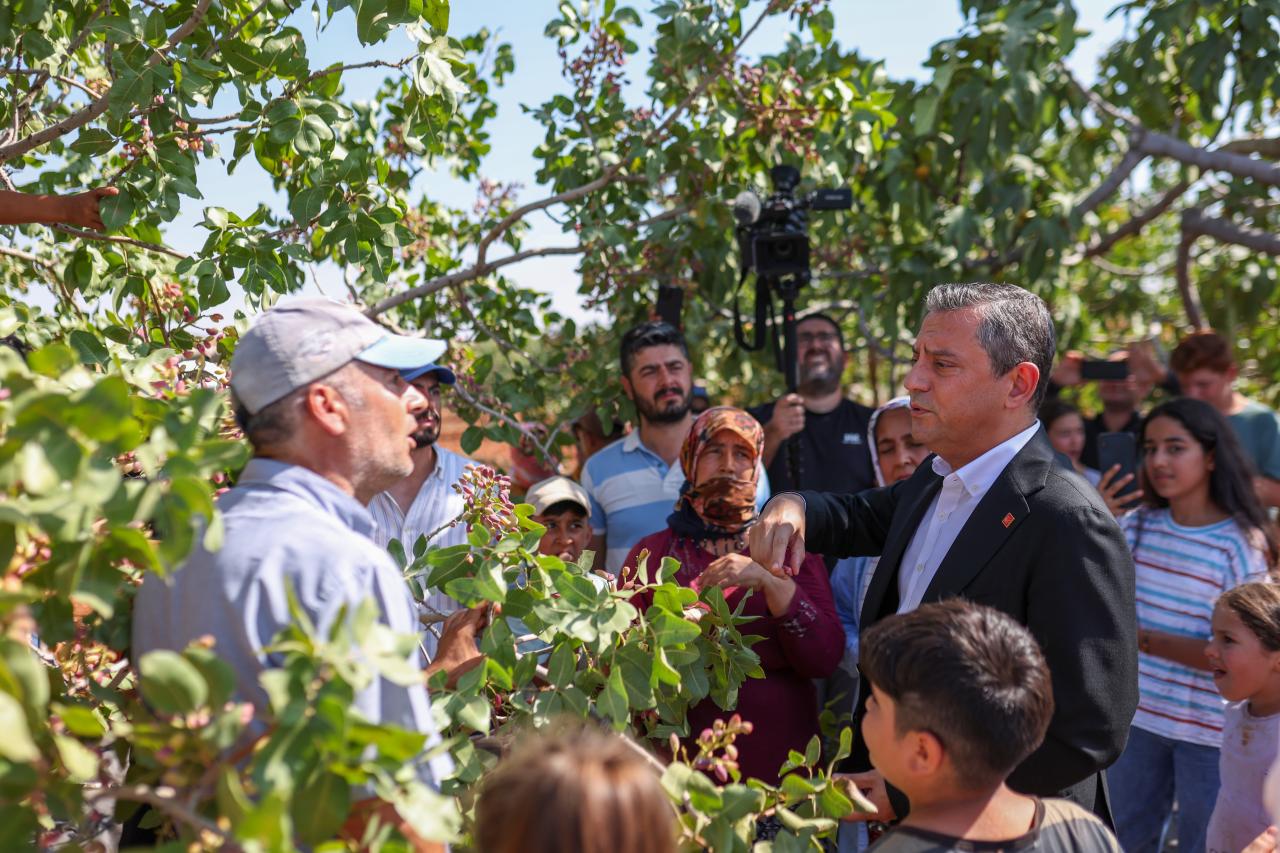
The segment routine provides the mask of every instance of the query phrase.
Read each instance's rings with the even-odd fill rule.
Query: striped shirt
[[[672,511],[686,476],[679,463],[670,465],[641,443],[639,429],[634,431],[603,448],[588,459],[583,470],[581,482],[590,499],[592,532],[606,537],[606,570],[612,574],[618,575],[627,555],[636,543],[645,536],[666,529],[668,516]],[[757,507],[761,509],[769,497],[769,483],[762,467],[758,467]]]
[[[1167,508],[1137,510],[1120,520],[1136,566],[1137,617],[1140,627],[1178,636],[1209,640],[1214,602],[1221,593],[1248,580],[1263,579],[1266,574],[1266,557],[1233,519],[1193,528],[1176,524]],[[1224,705],[1209,674],[1151,655],[1139,653],[1139,705],[1133,724],[1156,735],[1216,748],[1220,746]]]
[[[422,536],[438,531],[427,541],[430,549],[466,544],[468,535],[464,524],[445,527],[463,512],[465,504],[461,494],[452,487],[460,478],[467,466],[476,464],[471,460],[435,444],[436,466],[426,479],[407,512],[403,511],[388,491],[374,496],[368,507],[376,526],[373,539],[385,549],[394,538],[400,542],[411,560],[415,543]],[[431,590],[424,603],[428,611],[446,615],[460,609],[460,605],[441,591]],[[434,659],[438,639],[429,631],[424,634],[424,646],[429,657]]]

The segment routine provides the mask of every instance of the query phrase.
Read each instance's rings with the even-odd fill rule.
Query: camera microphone
[[[758,195],[752,191],[747,190],[738,194],[733,202],[732,209],[735,220],[742,226],[748,226],[758,221],[760,217],[762,209],[761,201]]]

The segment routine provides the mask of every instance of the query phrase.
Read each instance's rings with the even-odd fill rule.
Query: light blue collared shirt
[[[198,545],[183,565],[167,579],[148,574],[136,597],[132,640],[135,660],[153,649],[181,650],[205,634],[215,638],[215,652],[235,670],[238,697],[265,709],[268,700],[258,678],[266,668],[281,665],[278,657],[263,650],[291,622],[285,588],[292,586],[302,609],[321,633],[326,633],[345,604],[348,614],[368,598],[374,600],[383,623],[400,634],[418,634],[417,608],[406,583],[388,553],[371,540],[375,525],[368,511],[351,496],[307,468],[255,457],[245,468],[237,486],[217,500],[225,530],[223,548],[213,553]],[[428,748],[439,743],[425,683],[403,686],[379,676],[356,694],[354,705],[369,722],[388,723],[426,734]],[[434,786],[453,769],[448,756],[441,754],[423,766],[423,779]]]

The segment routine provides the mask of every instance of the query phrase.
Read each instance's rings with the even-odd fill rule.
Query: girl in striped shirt
[[[1249,465],[1228,422],[1211,406],[1195,399],[1177,399],[1155,407],[1144,420],[1140,434],[1143,507],[1121,519],[1136,565],[1140,701],[1124,754],[1108,772],[1117,835],[1127,853],[1158,850],[1175,798],[1178,803],[1177,832],[1179,850],[1204,851],[1208,821],[1219,786],[1218,759],[1223,723],[1223,704],[1212,679],[1204,647],[1210,635],[1214,601],[1222,592],[1246,581],[1264,577],[1277,558],[1264,513],[1254,493]]]

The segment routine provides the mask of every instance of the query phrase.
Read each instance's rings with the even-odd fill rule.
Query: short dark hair
[[[1060,398],[1047,398],[1039,408],[1038,417],[1046,429],[1050,428],[1054,422],[1068,415],[1080,415],[1080,410],[1073,404]]]
[[[256,451],[285,444],[293,435],[297,426],[297,416],[296,412],[297,392],[293,392],[252,414],[248,410],[232,392],[231,399],[234,419],[248,441]]]
[[[998,784],[1042,743],[1054,708],[1050,673],[1037,643],[1028,630],[1003,612],[957,599],[922,605],[912,612],[887,617],[869,628],[862,637],[859,666],[868,680],[896,703],[896,733],[927,730],[940,740],[959,778],[980,787]]]
[[[620,360],[623,377],[628,377],[636,354],[643,349],[663,345],[673,345],[678,347],[687,360],[689,355],[687,344],[683,335],[679,330],[670,324],[662,321],[649,321],[630,328],[623,336],[620,349]]]
[[[561,500],[546,508],[541,514],[543,516],[557,516],[566,513],[573,513],[579,518],[586,518],[587,514],[582,505],[572,500]]]
[[[798,318],[797,325],[812,320],[818,320],[823,321],[830,325],[836,333],[841,349],[845,350],[845,343],[843,335],[843,330],[837,321],[828,314],[821,312],[812,312]]]
[[[975,309],[979,315],[978,340],[989,358],[994,376],[1003,376],[1020,363],[1029,362],[1036,365],[1041,375],[1031,401],[1031,409],[1038,409],[1046,394],[1055,350],[1055,331],[1048,307],[1040,297],[1020,287],[1012,285],[988,283],[939,284],[926,295],[926,313]]]
[[[1170,369],[1176,373],[1189,373],[1201,369],[1207,369],[1217,373],[1227,373],[1236,363],[1230,344],[1224,336],[1212,330],[1202,330],[1193,333],[1182,339],[1170,355]]]

